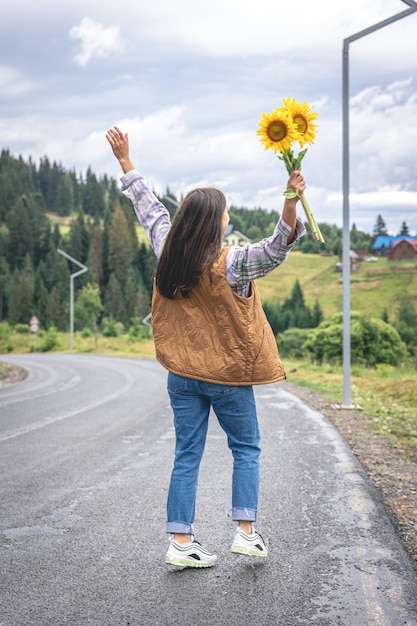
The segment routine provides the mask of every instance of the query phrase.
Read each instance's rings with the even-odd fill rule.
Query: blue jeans
[[[195,515],[195,506],[199,467],[205,445],[210,407],[214,410],[220,425],[227,435],[228,445],[233,454],[232,497],[232,520],[255,521],[258,506],[260,439],[254,396],[252,386],[227,386],[202,382],[168,373],[168,391],[174,415],[174,423],[176,435],[175,459],[168,494],[166,532],[192,534]]]

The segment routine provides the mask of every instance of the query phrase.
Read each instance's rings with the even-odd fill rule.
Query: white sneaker
[[[178,566],[202,568],[214,566],[217,561],[217,556],[211,553],[207,550],[198,542],[194,540],[190,543],[186,545],[182,545],[178,543],[172,538],[165,558],[165,563]]]
[[[264,557],[268,557],[268,550],[260,534],[254,531],[251,535],[244,533],[240,527],[237,527],[236,533],[231,548],[231,552],[238,554],[250,556]]]

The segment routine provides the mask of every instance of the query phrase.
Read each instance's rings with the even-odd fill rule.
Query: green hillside
[[[312,306],[317,298],[326,318],[342,310],[342,293],[343,287],[342,274],[336,271],[336,264],[339,259],[335,256],[324,256],[292,252],[285,263],[274,272],[256,282],[263,301],[277,302],[281,304],[290,294],[296,278],[301,285],[307,305]],[[385,308],[392,319],[403,294],[411,295],[417,307],[417,261],[394,263],[385,258],[381,258],[375,263],[360,262],[356,271],[351,273],[351,309],[371,314],[380,318]]]
[[[319,301],[324,317],[328,318],[342,310],[342,274],[336,271],[336,264],[340,259],[336,256],[324,256],[293,251],[283,265],[257,282],[258,287],[262,300],[281,303],[290,295],[294,283],[298,278],[307,305],[312,307],[316,299]],[[413,298],[417,309],[417,261],[393,263],[386,258],[379,258],[375,263],[360,262],[356,271],[351,273],[351,309],[372,314],[380,318],[385,308],[391,320],[394,316],[400,300],[405,293]],[[54,216],[54,222],[59,224],[60,231],[65,235],[68,231],[69,217]],[[139,222],[135,227],[139,242],[149,242]]]

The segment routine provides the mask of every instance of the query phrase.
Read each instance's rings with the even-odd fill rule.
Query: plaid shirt
[[[226,277],[228,282],[237,295],[247,298],[250,294],[250,285],[251,281],[264,276],[284,262],[293,247],[305,233],[305,228],[301,220],[297,219],[295,236],[292,244],[287,244],[287,239],[291,229],[284,220],[280,219],[275,227],[273,235],[257,243],[240,246],[232,246],[227,254],[226,265]],[[124,188],[123,194],[132,201],[135,212],[146,233],[157,258],[160,257],[166,238],[171,227],[170,216],[165,206],[160,202],[149,188],[143,177],[135,169],[120,177]]]

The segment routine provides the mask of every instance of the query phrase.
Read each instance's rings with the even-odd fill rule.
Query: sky
[[[303,173],[308,185],[306,196],[317,221],[343,226],[342,157],[342,52],[344,39],[408,9],[404,0],[299,0],[295,2],[232,0],[145,0],[106,2],[95,0],[15,0],[3,8],[0,29],[0,148],[37,162],[44,156],[82,174],[90,166],[97,175],[105,174],[118,179],[122,173],[105,138],[106,130],[116,124],[129,135],[132,161],[156,192],[162,194],[168,189],[178,197],[197,186],[218,186],[226,195],[229,205],[281,210],[288,176],[283,164],[272,151],[263,149],[256,132],[262,113],[274,111],[287,96],[310,104],[318,114],[318,134],[303,160]],[[405,220],[412,235],[417,235],[417,12],[349,44],[350,224],[371,233],[380,214],[390,234],[397,235]]]

